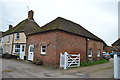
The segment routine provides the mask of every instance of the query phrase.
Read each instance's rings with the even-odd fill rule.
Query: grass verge
[[[80,66],[90,66],[98,64],[101,64],[109,62],[108,60],[103,59],[103,60],[91,61],[85,61],[80,63]]]

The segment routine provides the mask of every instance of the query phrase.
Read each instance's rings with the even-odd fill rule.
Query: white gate
[[[64,54],[60,53],[60,68],[68,69],[66,68],[70,67],[76,67],[80,66],[80,54],[68,54],[66,51]]]

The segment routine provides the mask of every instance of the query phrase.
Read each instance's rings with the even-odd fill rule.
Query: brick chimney
[[[9,25],[9,29],[13,28],[13,26],[11,25]]]
[[[34,12],[35,11],[31,10],[28,12],[28,19],[35,20],[33,18]]]

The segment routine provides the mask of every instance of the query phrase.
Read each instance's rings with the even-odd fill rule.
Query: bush
[[[98,64],[102,64],[110,61],[106,60],[98,60],[96,61],[85,61],[80,63],[81,66],[89,66]]]
[[[11,55],[7,53],[6,53],[5,57],[6,59],[10,59],[11,57]]]

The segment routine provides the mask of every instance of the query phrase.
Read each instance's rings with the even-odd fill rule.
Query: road
[[[113,78],[113,60],[112,60],[108,63],[96,65],[95,66],[85,67],[74,68],[70,68],[67,70],[62,69],[58,68],[57,69],[52,67],[36,65],[31,63],[32,62],[17,60],[13,59],[0,59],[1,60],[2,60],[2,77],[5,78]]]

